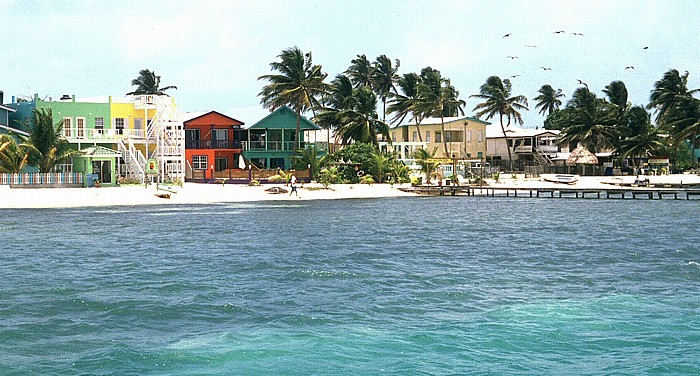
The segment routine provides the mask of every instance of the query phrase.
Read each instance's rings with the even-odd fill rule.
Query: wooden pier
[[[575,198],[637,199],[642,198],[647,200],[668,198],[689,200],[693,197],[700,196],[700,188],[667,188],[645,187],[628,187],[612,186],[608,188],[577,188],[568,186],[564,187],[525,187],[465,186],[431,186],[423,185],[403,188],[401,190],[421,195],[440,196],[472,196],[501,197],[526,197]]]

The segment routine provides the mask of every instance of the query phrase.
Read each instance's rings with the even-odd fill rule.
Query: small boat
[[[571,184],[575,184],[579,180],[580,176],[579,175],[563,174],[541,174],[540,177],[545,181],[557,183]]]

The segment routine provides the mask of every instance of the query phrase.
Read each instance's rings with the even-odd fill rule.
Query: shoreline
[[[298,196],[282,193],[277,194],[269,193],[265,190],[275,186],[290,190],[282,184],[271,184],[258,186],[186,183],[181,187],[167,187],[167,190],[156,190],[155,184],[145,187],[140,185],[130,186],[91,188],[11,188],[7,186],[0,186],[0,209],[31,209],[155,205],[176,205],[211,204],[245,202],[327,200],[340,199],[365,199],[407,197],[426,197],[415,193],[403,191],[399,188],[410,187],[410,184],[371,184],[335,184],[326,189],[319,183],[306,184],[298,189]],[[632,184],[637,176],[582,176],[578,182],[572,185],[547,182],[539,178],[503,178],[498,181],[486,180],[489,187],[517,189],[546,189],[567,188],[594,189],[614,189],[616,184]],[[700,184],[700,175],[663,175],[661,176],[646,176],[651,184]],[[169,194],[170,198],[160,198],[156,194]],[[476,195],[486,195],[482,192]]]

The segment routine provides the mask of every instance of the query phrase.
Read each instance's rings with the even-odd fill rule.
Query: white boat
[[[545,181],[559,183],[571,184],[575,184],[579,180],[580,176],[579,175],[563,174],[541,174],[540,177]]]

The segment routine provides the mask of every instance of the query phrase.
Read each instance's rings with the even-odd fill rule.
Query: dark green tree
[[[144,69],[139,72],[139,76],[135,79],[132,80],[132,86],[138,87],[133,91],[126,94],[129,95],[168,95],[164,91],[178,88],[175,86],[160,87],[161,76],[157,76],[154,72],[147,69]]]
[[[533,99],[537,102],[535,107],[540,109],[539,114],[550,116],[554,111],[559,109],[562,104],[561,98],[565,97],[560,88],[556,90],[551,86],[547,84],[542,86],[538,91],[540,94]]]
[[[25,145],[29,151],[29,164],[33,166],[37,166],[40,172],[45,173],[51,172],[56,165],[81,152],[70,149],[70,144],[62,137],[63,124],[62,120],[54,125],[53,122],[52,110],[42,108],[33,110],[30,120],[30,134]]]

